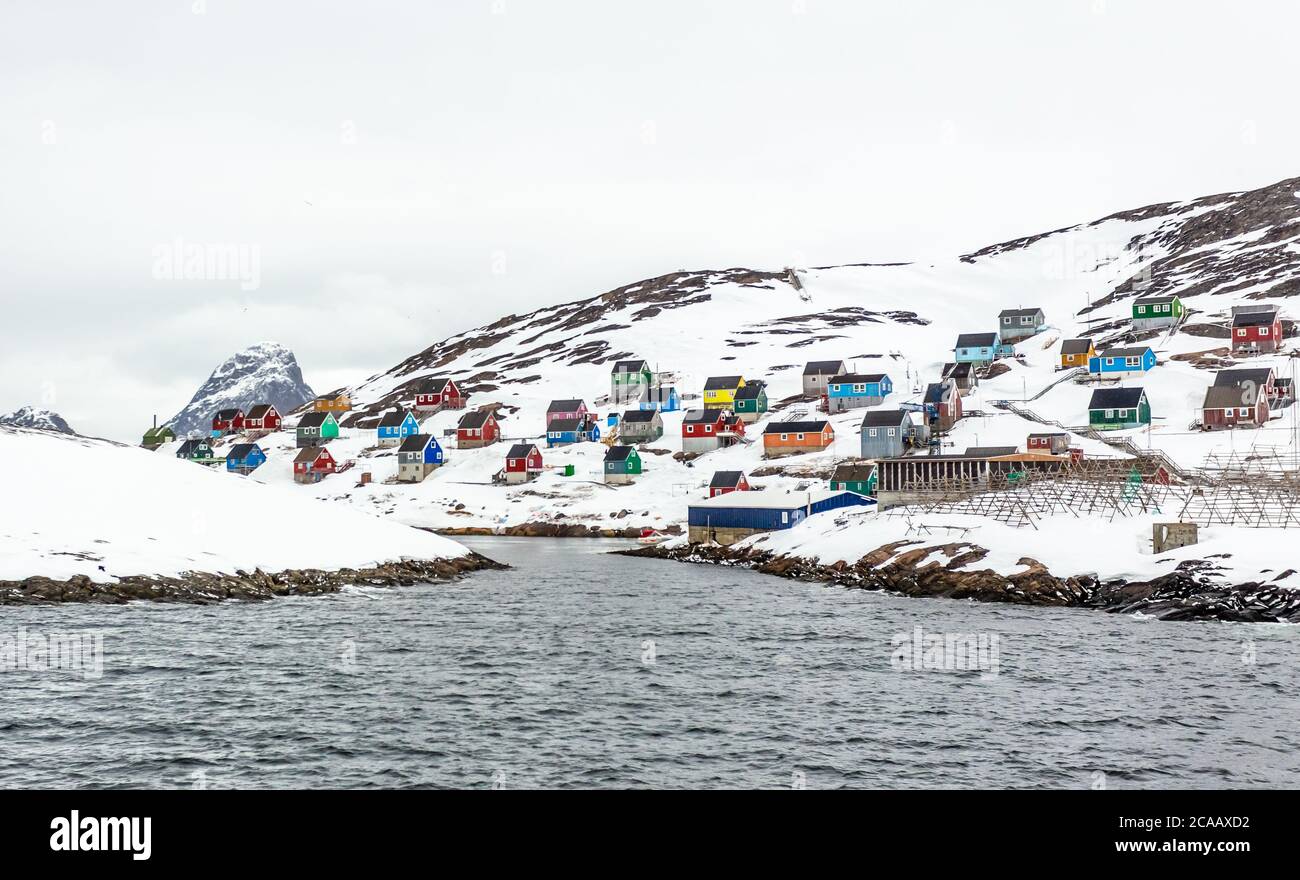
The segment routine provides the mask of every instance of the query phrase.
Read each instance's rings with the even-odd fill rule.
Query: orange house
[[[772,422],[765,429],[763,436],[765,457],[772,458],[807,452],[814,452],[828,448],[834,442],[834,432],[829,422],[825,420]]]
[[[336,395],[319,397],[313,400],[311,410],[317,412],[346,412],[352,409],[349,394],[341,393]]]
[[[1068,339],[1062,342],[1060,357],[1060,366],[1064,369],[1076,367],[1087,367],[1091,357],[1095,356],[1096,350],[1092,340],[1084,338]]]

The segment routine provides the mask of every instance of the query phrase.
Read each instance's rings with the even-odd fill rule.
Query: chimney
[[[156,429],[157,427],[157,418],[155,413],[153,416],[153,428]]]

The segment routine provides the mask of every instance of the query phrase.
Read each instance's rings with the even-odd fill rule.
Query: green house
[[[617,445],[609,448],[604,459],[604,482],[608,484],[619,484],[632,482],[632,477],[642,473],[642,466],[640,457],[634,446]]]
[[[1180,298],[1175,295],[1140,297],[1134,300],[1132,308],[1132,329],[1147,329],[1168,326],[1178,323],[1183,317],[1185,310]]]
[[[1093,392],[1089,405],[1089,426],[1096,430],[1118,430],[1142,427],[1151,423],[1151,409],[1145,392],[1141,387],[1102,388]]]
[[[874,497],[876,493],[877,481],[877,469],[875,464],[867,463],[846,463],[837,466],[831,477],[829,487],[833,491],[850,491],[861,495]]]
[[[333,412],[310,412],[303,416],[297,427],[296,434],[297,447],[301,448],[320,445],[339,437],[339,424]]]
[[[610,404],[624,404],[641,401],[646,391],[654,385],[654,376],[647,361],[643,359],[621,360],[614,364],[611,370]]]
[[[215,463],[213,449],[210,442],[205,439],[191,439],[186,441],[177,449],[176,458],[206,464]]]
[[[744,422],[751,423],[757,421],[760,416],[768,411],[768,401],[765,389],[765,382],[755,380],[748,383],[737,391],[734,397],[733,405],[735,414]]]
[[[176,437],[173,429],[169,426],[155,426],[147,430],[143,436],[142,446],[151,450],[155,450],[165,443],[174,441]]]

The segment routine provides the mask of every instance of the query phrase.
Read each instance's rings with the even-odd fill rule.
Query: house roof
[[[617,360],[611,369],[611,373],[635,373],[648,369],[648,364],[645,359]]]
[[[764,430],[764,434],[801,433],[820,433],[830,424],[825,420],[802,420],[770,423]]]
[[[715,471],[710,481],[709,489],[736,487],[745,476],[744,471],[734,470],[725,470],[723,471]]]
[[[734,492],[692,502],[689,507],[720,508],[765,508],[783,510],[791,510],[850,493],[845,490],[818,490],[786,492],[762,491]]]
[[[326,412],[311,412],[304,415],[300,420],[298,424],[298,428],[316,428],[321,427],[326,420],[332,418],[332,413]]]
[[[242,413],[242,410],[238,408],[220,409],[215,416],[215,420],[227,421],[232,420]]]
[[[1041,308],[1024,308],[1020,309],[1008,309],[1004,310],[999,313],[999,318],[1008,317],[1022,317],[1039,315],[1043,313]]]
[[[908,417],[908,412],[898,409],[888,410],[870,410],[865,414],[861,424],[862,427],[893,427],[901,425]]]
[[[703,390],[716,390],[733,389],[740,385],[743,380],[743,376],[736,375],[732,376],[718,376],[708,377]]]
[[[995,333],[967,333],[959,334],[955,348],[986,347],[990,347],[995,345],[999,336]]]
[[[245,459],[254,450],[260,448],[254,443],[243,443],[233,445],[227,454],[227,458],[240,459]]]
[[[442,392],[450,380],[448,377],[428,377],[419,383],[417,389],[417,393],[424,394],[436,394]]]
[[[1068,432],[1037,432],[1028,434],[1028,438],[1044,438],[1065,437],[1069,436]]]
[[[1258,386],[1266,385],[1274,372],[1272,368],[1266,367],[1262,368],[1239,368],[1222,370],[1217,373],[1213,384],[1220,387],[1225,386],[1235,388],[1247,382],[1252,383]]]
[[[1019,449],[1015,446],[974,446],[965,448],[964,457],[969,458],[990,458],[1016,454]]]
[[[608,448],[604,458],[605,462],[618,461],[624,461],[630,457],[635,455],[635,447],[628,445],[616,445]]]
[[[687,411],[683,417],[683,423],[713,423],[722,419],[723,410],[716,409],[706,410],[693,409]]]
[[[844,370],[844,360],[820,360],[818,361],[811,361],[806,364],[802,375],[820,375],[825,374],[836,375]]]
[[[852,482],[869,480],[872,475],[877,469],[875,463],[844,463],[836,466],[831,478],[834,481]]]
[[[1103,358],[1110,357],[1142,357],[1147,352],[1151,350],[1149,346],[1130,346],[1128,347],[1123,347],[1107,349],[1098,353],[1098,356]]]
[[[949,362],[944,365],[942,372],[943,378],[967,378],[974,372],[975,366],[970,362],[953,363]]]
[[[295,463],[313,462],[322,452],[328,455],[328,451],[324,447],[316,446],[310,446],[304,448],[297,453],[294,460]]]
[[[430,441],[434,439],[432,435],[426,434],[413,434],[405,438],[398,449],[399,453],[421,452],[428,446]]]
[[[494,417],[492,410],[475,410],[463,414],[458,422],[458,428],[465,429],[478,429],[483,427],[489,419]]]
[[[1232,324],[1235,327],[1240,327],[1259,326],[1272,324],[1277,318],[1277,313],[1275,309],[1268,311],[1256,311],[1237,314],[1233,315]]]
[[[1212,386],[1206,389],[1206,395],[1202,407],[1204,409],[1224,409],[1254,406],[1257,401],[1259,389],[1241,388],[1229,386]]]
[[[758,381],[751,381],[742,388],[738,390],[735,396],[735,400],[757,400],[760,394],[766,397],[765,383]]]
[[[547,413],[558,412],[575,412],[585,407],[585,402],[581,399],[560,399],[553,400],[548,404]]]
[[[514,459],[525,458],[537,449],[536,444],[528,443],[516,443],[511,446],[506,455],[506,459]]]
[[[866,384],[879,382],[884,378],[886,374],[880,373],[874,374],[843,374],[833,377],[830,384]]]
[[[658,414],[658,410],[651,409],[649,410],[627,410],[622,413],[620,420],[624,422],[652,422]]]
[[[177,451],[180,453],[189,455],[197,448],[201,446],[206,446],[210,447],[208,441],[200,439],[190,439],[184,441]]]
[[[250,409],[245,418],[252,419],[263,419],[275,408],[270,404],[259,404]]]
[[[926,388],[923,400],[926,403],[941,403],[948,394],[952,386],[947,380],[942,382],[929,383]]]
[[[1089,410],[1102,409],[1129,408],[1138,406],[1144,395],[1142,387],[1125,387],[1123,388],[1110,388],[1094,390],[1089,403]]]
[[[1154,295],[1135,298],[1135,304],[1159,304],[1170,303],[1179,298],[1175,295]]]
[[[567,432],[570,431],[576,432],[583,431],[586,426],[586,420],[582,418],[562,418],[551,421],[547,429],[549,431]]]
[[[145,436],[160,436],[166,433],[172,433],[174,437],[174,430],[168,425],[162,425],[149,428],[145,432]]]
[[[1061,349],[1061,353],[1070,355],[1085,354],[1092,350],[1094,344],[1092,339],[1086,338],[1064,339]]]
[[[402,410],[385,413],[378,424],[379,427],[398,427],[402,425],[410,413]]]

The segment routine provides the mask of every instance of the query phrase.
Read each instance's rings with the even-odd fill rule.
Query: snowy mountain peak
[[[316,393],[304,382],[301,370],[292,351],[279,343],[267,341],[254,344],[236,353],[219,365],[183,409],[167,422],[179,436],[207,430],[214,412],[221,409],[238,407],[246,410],[257,403],[271,403],[283,413],[290,412],[313,398]]]
[[[0,415],[0,426],[14,427],[63,433],[72,435],[76,433],[60,415],[50,410],[28,406],[25,406],[8,414]]]

